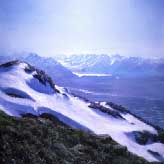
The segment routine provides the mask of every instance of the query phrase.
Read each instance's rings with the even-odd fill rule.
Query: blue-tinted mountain
[[[164,59],[147,59],[139,57],[125,57],[118,55],[111,55],[113,56],[105,55],[89,55],[85,54],[87,55],[73,55],[68,57],[64,57],[64,56],[58,59],[58,61],[62,63],[64,66],[68,68],[74,72],[82,73],[107,74],[123,75],[130,76],[153,76],[162,75],[164,70]]]

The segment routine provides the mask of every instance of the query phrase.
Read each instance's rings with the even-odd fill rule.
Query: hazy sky
[[[52,55],[64,53],[68,54],[95,53],[99,54],[104,53],[112,54],[117,53],[124,55],[153,56],[164,56],[164,0],[0,0],[0,53],[9,51],[13,52],[17,51],[18,52],[24,51],[35,52],[41,55]]]

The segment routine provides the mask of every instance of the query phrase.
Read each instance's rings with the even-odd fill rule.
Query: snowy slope
[[[14,61],[0,66],[0,109],[6,112],[7,114],[20,117],[23,114],[27,113],[31,113],[37,115],[47,112],[54,115],[67,124],[73,127],[91,131],[97,134],[109,134],[114,140],[122,145],[127,146],[129,151],[143,157],[149,161],[164,161],[164,144],[153,140],[153,136],[157,136],[158,134],[157,130],[153,127],[143,122],[134,116],[129,113],[120,111],[113,108],[108,104],[104,103],[92,103],[73,96],[67,93],[64,88],[54,85],[53,81],[43,72],[25,63],[17,61]],[[135,134],[145,133],[146,132],[150,135],[147,142],[143,144],[136,142]]]
[[[21,53],[21,54],[1,55],[0,56],[0,64],[13,60],[22,60],[26,62],[30,63],[34,66],[37,66],[37,68],[45,70],[48,74],[50,74],[52,79],[58,84],[62,85],[66,85],[67,83],[71,83],[74,79],[79,78],[69,70],[62,65],[54,59],[49,57],[42,57],[34,53]]]

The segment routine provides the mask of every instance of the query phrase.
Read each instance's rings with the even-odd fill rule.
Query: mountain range
[[[69,69],[73,72],[86,74],[111,74],[115,75],[134,76],[163,76],[164,66],[164,59],[147,59],[139,57],[126,57],[119,55],[111,55],[111,56],[103,54],[104,55],[87,54],[83,54],[85,55],[76,55],[66,56],[62,55],[55,58],[60,62],[60,63]]]

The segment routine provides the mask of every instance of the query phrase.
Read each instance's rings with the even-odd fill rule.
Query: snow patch
[[[113,75],[111,74],[93,74],[89,73],[91,74],[87,73],[82,73],[72,72],[79,77],[85,77],[83,76],[94,77],[111,77]]]

